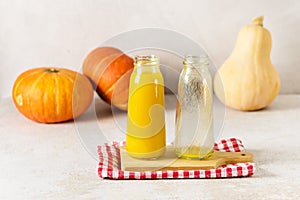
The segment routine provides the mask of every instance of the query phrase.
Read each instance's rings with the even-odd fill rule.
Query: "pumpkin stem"
[[[263,26],[263,22],[264,18],[263,16],[258,16],[260,17],[257,17],[251,20],[253,21],[251,23],[254,25]]]
[[[56,73],[60,72],[59,71],[58,69],[52,68],[48,68],[50,69],[46,69],[45,72]]]

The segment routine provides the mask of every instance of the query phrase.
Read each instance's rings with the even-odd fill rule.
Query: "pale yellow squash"
[[[271,62],[270,55],[272,44],[272,40],[270,32],[263,27],[263,16],[252,19],[252,23],[242,28],[239,32],[235,47],[232,53],[222,66],[221,66],[216,74],[214,81],[214,85],[215,93],[222,102],[229,107],[240,110],[248,111],[261,109],[269,105],[277,95],[280,89],[280,79],[277,72]]]

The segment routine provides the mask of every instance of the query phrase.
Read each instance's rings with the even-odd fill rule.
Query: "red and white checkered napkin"
[[[214,178],[237,177],[250,176],[254,174],[255,168],[255,164],[250,162],[244,163],[231,164],[222,166],[216,169],[202,170],[183,170],[151,171],[139,172],[129,171],[125,171],[121,170],[120,151],[119,146],[125,145],[124,141],[120,143],[114,141],[111,145],[105,144],[102,146],[98,146],[99,163],[98,170],[98,174],[100,178],[117,179],[167,179],[198,178]],[[246,151],[241,141],[235,138],[231,138],[226,140],[221,140],[219,143],[215,143],[214,148],[216,151],[235,152],[241,152]]]

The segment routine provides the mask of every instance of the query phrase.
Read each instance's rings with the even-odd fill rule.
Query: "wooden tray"
[[[213,155],[209,159],[203,160],[199,160],[179,159],[175,153],[173,146],[167,146],[166,152],[163,156],[159,158],[154,160],[150,160],[136,159],[129,156],[126,151],[125,147],[120,147],[121,165],[121,169],[125,171],[135,171],[139,172],[146,171],[156,171],[161,170],[159,171],[172,170],[187,170],[210,169],[214,169],[226,164],[231,164],[249,162],[253,162],[253,154],[249,152],[226,152],[214,151]]]

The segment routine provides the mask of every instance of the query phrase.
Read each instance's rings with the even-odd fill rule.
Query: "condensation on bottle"
[[[185,56],[183,63],[183,69],[180,75],[178,86],[178,98],[176,110],[176,124],[175,147],[175,151],[178,157],[189,159],[205,159],[210,157],[213,153],[214,140],[213,131],[213,100],[212,79],[208,69],[209,65],[209,59],[205,54],[200,56]]]

